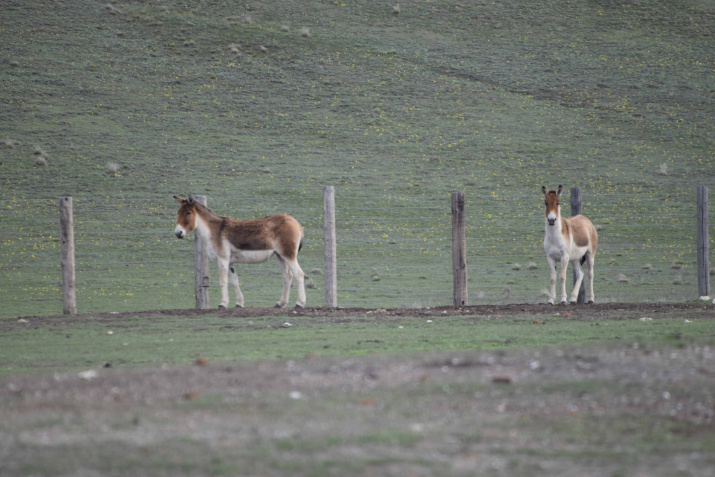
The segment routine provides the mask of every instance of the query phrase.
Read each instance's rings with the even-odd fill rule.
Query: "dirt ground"
[[[95,375],[64,374],[0,377],[0,476],[31,475],[342,475],[413,476],[445,475],[564,476],[715,476],[715,350],[690,344],[641,347],[625,342],[621,345],[540,350],[435,352],[413,356],[371,356],[347,359],[316,357],[298,361],[214,365],[197,362],[194,366],[163,369],[101,370]],[[540,305],[374,310],[356,309],[296,309],[298,316],[332,316],[346,320],[368,313],[387,316],[473,315],[477,318],[500,314],[542,313],[561,309]],[[706,305],[619,305],[578,306],[579,317],[616,317],[623,311],[644,313],[654,317],[701,311]],[[292,313],[286,310],[246,308],[211,313],[245,317]],[[201,314],[207,311],[173,310],[146,314]],[[121,319],[121,314],[92,315],[103,320]]]
[[[442,316],[475,316],[475,318],[500,315],[505,316],[520,314],[539,314],[577,311],[580,319],[588,319],[602,317],[614,318],[614,314],[621,313],[667,314],[676,312],[680,315],[693,311],[712,310],[715,318],[715,307],[708,303],[625,303],[578,305],[518,304],[510,305],[483,305],[456,307],[452,306],[444,306],[425,308],[380,308],[376,309],[358,308],[341,308],[311,307],[299,309],[293,308],[255,307],[199,310],[195,309],[173,309],[120,313],[92,313],[69,316],[50,317],[54,320],[68,323],[90,317],[111,320],[121,320],[128,316],[136,317],[169,315],[174,316],[196,316],[211,313],[221,316],[240,318],[295,315],[301,317],[332,317],[349,319],[356,316],[362,317],[368,314],[374,317],[389,317],[400,316],[419,317]],[[29,320],[33,318],[43,319],[48,317],[24,317]]]

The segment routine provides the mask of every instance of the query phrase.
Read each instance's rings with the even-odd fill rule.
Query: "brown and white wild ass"
[[[542,192],[545,197],[545,229],[544,248],[550,269],[550,288],[549,304],[553,304],[556,297],[556,262],[560,262],[561,274],[561,303],[565,305],[567,296],[565,282],[567,269],[569,261],[576,272],[576,279],[570,301],[575,304],[584,275],[581,265],[586,261],[588,263],[589,289],[588,303],[594,303],[594,293],[593,284],[595,255],[597,250],[598,238],[596,230],[591,221],[582,215],[577,215],[570,218],[561,218],[560,203],[560,196],[562,192],[562,187],[560,184],[557,191],[548,191],[542,185]]]
[[[234,220],[216,214],[208,208],[198,203],[190,194],[186,200],[178,196],[173,196],[180,204],[175,230],[175,234],[180,240],[195,230],[207,246],[209,257],[218,262],[222,298],[219,308],[226,308],[229,302],[228,285],[229,278],[235,290],[237,307],[244,307],[244,298],[239,286],[239,281],[232,265],[237,263],[252,264],[264,262],[275,255],[281,264],[283,276],[283,293],[275,307],[282,307],[288,302],[291,283],[294,277],[297,281],[298,295],[296,308],[305,307],[306,297],[304,283],[304,274],[296,259],[303,242],[303,229],[296,219],[286,214],[279,214],[252,220]]]

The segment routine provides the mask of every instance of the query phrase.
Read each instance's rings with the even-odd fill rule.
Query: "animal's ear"
[[[194,202],[194,197],[190,194],[188,194],[188,198],[187,201],[189,205],[193,205],[195,201]]]
[[[181,204],[183,205],[184,201],[180,196],[173,195],[175,196],[172,196]]]
[[[562,185],[559,185],[557,191],[557,195],[560,196],[562,192]]]
[[[547,190],[545,186],[541,186],[543,187],[541,189],[543,194],[546,195],[547,195]]]

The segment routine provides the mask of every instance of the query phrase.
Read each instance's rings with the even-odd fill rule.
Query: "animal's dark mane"
[[[194,202],[194,206],[199,208],[201,211],[206,213],[212,218],[224,220],[232,220],[232,219],[226,216],[222,216],[214,212],[213,210],[206,206],[197,202]]]

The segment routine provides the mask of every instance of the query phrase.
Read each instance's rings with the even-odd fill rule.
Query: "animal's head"
[[[562,192],[562,186],[559,184],[557,191],[547,191],[546,187],[542,186],[542,192],[545,197],[545,214],[549,226],[553,226],[558,218],[560,217],[560,196]]]
[[[178,196],[173,196],[181,205],[178,212],[178,216],[174,233],[180,239],[184,238],[196,228],[196,223],[197,217],[196,206],[197,204],[192,196],[189,194],[187,199],[184,199]]]

